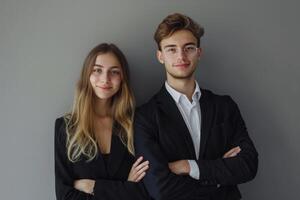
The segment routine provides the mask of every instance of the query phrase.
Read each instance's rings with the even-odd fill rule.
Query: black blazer
[[[65,122],[63,118],[58,118],[55,123],[55,178],[56,194],[57,200],[128,200],[137,199],[139,200],[150,199],[142,183],[136,183],[128,181],[127,180],[131,167],[135,160],[135,159],[127,150],[117,135],[113,134],[112,138],[111,151],[108,160],[107,169],[102,156],[99,152],[96,158],[90,162],[86,162],[83,158],[80,162],[73,163],[68,160],[66,150],[66,139]],[[75,179],[91,179],[95,180],[94,196],[77,190],[72,186]]]
[[[255,177],[257,171],[258,161],[258,154],[247,132],[245,125],[238,108],[234,101],[228,96],[222,96],[216,95],[207,90],[201,89],[200,108],[201,106],[201,137],[199,159],[196,159],[193,143],[189,131],[175,102],[163,85],[161,90],[148,102],[137,109],[135,116],[134,134],[136,155],[143,155],[150,163],[150,167],[146,175],[143,180],[148,191],[154,199],[182,199],[186,200],[191,199],[202,199],[227,200],[240,199],[241,195],[236,185],[242,183],[249,181]],[[200,170],[200,180],[193,179],[189,176],[181,175],[177,175],[171,172],[168,167],[168,163],[176,160],[187,159],[196,160]],[[241,152],[235,157],[222,159],[222,157],[227,151],[236,146],[241,146]]]

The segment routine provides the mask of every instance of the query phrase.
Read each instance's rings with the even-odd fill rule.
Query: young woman
[[[77,87],[73,108],[72,112],[60,118],[56,119],[55,126],[55,176],[56,194],[57,200],[78,200],[89,199],[96,200],[149,199],[145,189],[140,181],[144,176],[149,166],[149,162],[140,157],[136,161],[133,155],[134,151],[133,146],[133,131],[132,124],[134,109],[134,99],[129,85],[128,66],[126,59],[122,52],[113,44],[109,44],[103,43],[92,49],[85,60]]]

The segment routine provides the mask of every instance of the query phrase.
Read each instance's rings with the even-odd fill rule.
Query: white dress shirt
[[[201,125],[201,118],[200,105],[199,101],[201,96],[201,92],[198,83],[195,81],[196,86],[194,92],[192,96],[192,102],[190,101],[186,95],[179,92],[172,88],[166,81],[165,84],[166,89],[172,97],[176,103],[177,106],[181,114],[190,133],[194,145],[195,153],[198,160],[199,156],[200,147]],[[189,175],[193,178],[195,179],[199,179],[200,175],[200,171],[198,166],[195,160],[188,160],[190,167],[190,171]]]

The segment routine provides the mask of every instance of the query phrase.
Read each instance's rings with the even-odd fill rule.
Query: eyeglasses
[[[167,47],[163,49],[163,51],[167,57],[174,57],[178,56],[179,52],[181,51],[187,56],[192,57],[196,55],[197,51],[197,49],[198,49],[196,45],[187,45],[182,49],[181,49],[177,47]]]

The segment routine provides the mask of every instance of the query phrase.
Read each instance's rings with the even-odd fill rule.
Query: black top
[[[102,154],[102,156],[104,163],[106,171],[108,171],[108,167],[109,169],[108,164],[108,163],[110,155],[111,154]]]
[[[65,122],[63,118],[57,118],[55,124],[55,184],[57,200],[115,200],[113,199],[120,200],[122,199],[127,200],[150,199],[141,181],[138,183],[127,181],[128,175],[135,159],[128,151],[116,134],[113,134],[111,142],[111,151],[109,155],[104,156],[99,153],[92,161],[88,162],[83,158],[79,161],[74,163],[70,162],[67,157]],[[78,179],[91,179],[95,180],[94,195],[92,195],[76,190],[73,186],[74,181]]]

